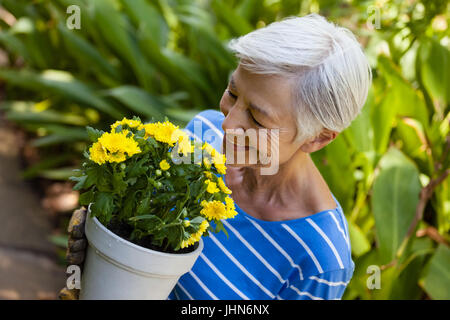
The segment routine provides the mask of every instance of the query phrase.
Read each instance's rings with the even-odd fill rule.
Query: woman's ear
[[[334,131],[324,128],[319,134],[319,135],[314,138],[310,139],[305,142],[304,142],[300,148],[303,152],[307,153],[311,153],[316,151],[319,150],[324,147],[336,138],[339,134],[339,132]]]

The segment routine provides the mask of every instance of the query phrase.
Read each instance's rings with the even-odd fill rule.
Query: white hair
[[[315,136],[324,128],[340,132],[350,125],[360,112],[367,97],[372,78],[371,69],[362,48],[351,31],[327,21],[324,17],[317,14],[312,14],[302,17],[291,16],[262,28],[256,30],[229,42],[228,46],[240,60],[241,66],[250,71],[259,74],[270,74],[288,77],[292,81],[294,106],[297,122],[297,140],[301,141]]]

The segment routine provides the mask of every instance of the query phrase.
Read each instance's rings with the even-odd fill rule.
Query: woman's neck
[[[229,179],[225,180],[231,185],[231,190],[235,189],[239,191],[238,198],[251,200],[254,204],[261,203],[278,207],[288,207],[295,202],[298,206],[299,195],[303,194],[302,199],[309,199],[308,195],[311,191],[311,185],[314,181],[315,173],[316,169],[310,155],[300,150],[287,161],[279,165],[279,169],[277,173],[273,175],[261,175],[258,167],[231,168]],[[296,201],[291,200],[296,199]]]

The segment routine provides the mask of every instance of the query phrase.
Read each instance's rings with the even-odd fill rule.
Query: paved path
[[[14,131],[9,128],[3,119],[0,110],[0,299],[56,299],[58,291],[64,285],[65,279],[64,268],[55,263],[55,247],[47,240],[51,230],[50,220],[41,206],[38,198],[29,185],[20,178],[19,146]]]

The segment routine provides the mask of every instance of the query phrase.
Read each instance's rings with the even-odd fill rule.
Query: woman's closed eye
[[[248,110],[249,113],[253,121],[257,126],[262,127],[264,126],[258,122],[254,117],[251,111]]]
[[[252,111],[251,113],[248,109],[248,111],[250,115],[250,116],[255,124],[260,127],[263,127],[263,125],[258,122],[254,117],[252,113]],[[226,90],[228,95],[234,100],[238,99],[237,98],[237,95],[234,94],[228,89]]]
[[[227,92],[229,96],[235,100],[237,99],[237,96],[231,92],[231,91],[227,89]]]

